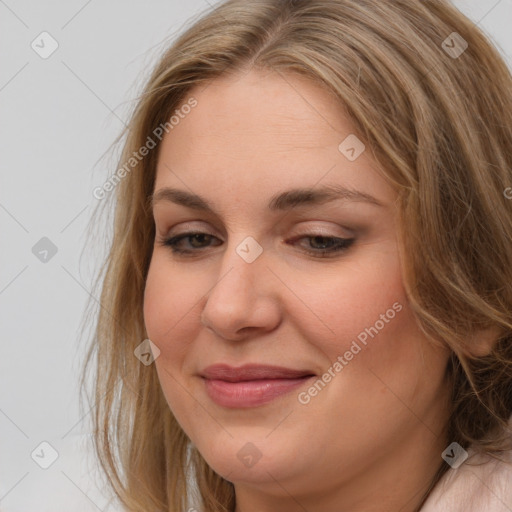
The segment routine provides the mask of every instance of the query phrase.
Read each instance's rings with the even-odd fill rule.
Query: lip
[[[229,408],[242,408],[255,407],[266,404],[304,384],[308,380],[317,376],[309,370],[294,369],[275,366],[250,364],[239,367],[233,367],[223,364],[217,364],[208,367],[199,374],[205,382],[206,393],[218,405]]]

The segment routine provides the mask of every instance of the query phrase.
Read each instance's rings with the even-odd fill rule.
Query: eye
[[[293,240],[293,244],[298,240],[308,240],[306,247],[304,247],[304,251],[316,257],[328,257],[345,251],[355,242],[355,238],[348,238],[332,237],[324,235],[314,234],[308,234]]]
[[[216,237],[210,234],[201,232],[190,232],[172,237],[166,238],[160,241],[160,244],[167,247],[170,247],[173,253],[182,254],[186,254],[194,252],[198,252],[202,249],[207,248],[209,243],[214,239],[219,241]],[[182,242],[187,241],[190,245],[184,248]]]
[[[301,246],[303,251],[315,257],[327,257],[331,255],[335,255],[347,250],[355,241],[355,238],[348,238],[333,237],[317,234],[307,234],[286,242],[289,245],[296,245]],[[212,246],[217,246],[224,243],[213,235],[202,232],[189,232],[175,236],[161,239],[157,242],[162,246],[169,247],[173,254],[182,255],[188,255],[197,254],[204,251]],[[306,245],[297,243],[302,240],[307,240]]]

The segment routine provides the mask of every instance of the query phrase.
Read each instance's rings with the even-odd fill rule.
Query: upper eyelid
[[[334,220],[320,219],[309,219],[307,215],[302,215],[297,218],[297,222],[292,224],[295,225],[297,224],[302,225],[308,223],[326,223],[348,231],[354,231],[354,229],[339,223]],[[200,218],[177,221],[175,225],[184,225],[186,226],[193,223],[205,224],[211,226],[213,221],[214,223],[220,220],[215,217],[212,219],[208,219]],[[155,225],[162,224],[170,224],[168,215],[162,215],[161,219],[160,216],[154,215],[153,218]],[[223,229],[225,230],[224,222],[220,221]],[[190,227],[191,230],[200,229],[204,228],[200,228]],[[318,227],[314,227],[312,228],[303,228],[306,229],[318,229]],[[277,224],[273,222],[270,226],[276,226]],[[173,221],[180,218],[182,216],[177,216]],[[215,228],[211,228],[215,231],[219,231]],[[189,229],[188,227],[183,229]]]
[[[330,231],[316,228],[302,228],[304,229],[289,235],[289,237],[295,239],[303,237],[314,237],[318,236],[328,238],[332,238],[345,239],[354,238],[355,234],[353,230],[346,228],[342,228],[350,232],[345,235],[343,234],[337,234]],[[207,229],[189,227],[179,231],[180,232],[171,233],[170,231],[163,236],[167,238],[174,238],[182,236],[184,237],[196,234],[202,234],[212,236],[219,239],[219,235]]]

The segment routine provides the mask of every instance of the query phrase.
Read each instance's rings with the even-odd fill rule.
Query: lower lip
[[[277,398],[290,392],[299,387],[312,378],[312,376],[307,377],[290,379],[271,379],[237,382],[230,382],[219,380],[205,379],[206,391],[210,398],[217,404],[224,407],[233,408],[246,408],[259,406],[270,402]]]

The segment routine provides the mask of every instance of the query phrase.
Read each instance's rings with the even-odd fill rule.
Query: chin
[[[250,435],[232,438],[226,433],[223,439],[213,441],[209,439],[204,441],[205,446],[196,445],[204,459],[214,471],[227,480],[235,484],[241,483],[254,484],[275,484],[275,480],[281,481],[291,476],[290,470],[297,472],[296,457],[292,456],[288,457],[283,451],[282,445],[277,437],[273,440],[263,439],[259,441]],[[281,444],[281,448],[277,445]]]

